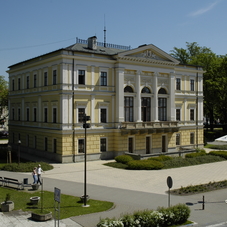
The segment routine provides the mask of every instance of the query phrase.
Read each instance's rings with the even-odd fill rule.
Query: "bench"
[[[4,178],[0,176],[0,182],[2,182],[2,186],[4,186],[4,182],[5,182]]]
[[[23,183],[21,182],[18,181],[20,180],[11,178],[4,177],[4,182],[6,187],[7,185],[9,188],[9,184],[13,184],[18,186],[18,189],[24,189]]]

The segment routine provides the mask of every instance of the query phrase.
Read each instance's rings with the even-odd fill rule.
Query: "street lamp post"
[[[86,168],[87,160],[87,141],[86,134],[87,128],[90,128],[90,124],[87,123],[87,121],[90,121],[90,116],[86,116],[86,114],[84,114],[83,123],[83,127],[85,130],[85,139],[84,156],[84,198],[83,196],[84,203],[83,207],[88,207],[90,206],[86,204],[87,202],[87,187],[86,189],[87,183],[87,175],[86,177],[87,171],[87,166]]]
[[[21,142],[22,141],[18,140],[18,166],[20,163],[20,148]]]
[[[7,158],[7,163],[11,163],[11,145],[8,145],[8,149]]]

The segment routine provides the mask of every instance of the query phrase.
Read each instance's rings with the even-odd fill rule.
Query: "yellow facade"
[[[88,122],[91,127],[86,129],[86,149],[88,160],[113,158],[119,154],[130,153],[142,156],[157,155],[165,153],[174,154],[180,149],[202,147],[203,143],[203,92],[202,88],[203,72],[200,67],[180,65],[178,61],[153,45],[142,46],[131,50],[124,47],[123,49],[115,48],[90,46],[79,42],[72,46],[10,66],[8,71],[10,84],[9,107],[10,117],[9,121],[10,143],[14,149],[18,149],[18,141],[21,140],[21,152],[54,160],[60,162],[74,162],[83,160],[85,148],[85,132],[83,118],[84,114],[91,117]]]

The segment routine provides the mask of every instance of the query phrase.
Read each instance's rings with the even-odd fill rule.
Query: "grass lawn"
[[[82,207],[83,203],[80,202],[80,198],[72,196],[61,194],[60,213],[60,219],[70,218],[69,217],[82,215],[92,213],[100,212],[108,210],[114,206],[112,202],[93,200],[91,199],[86,203],[91,206],[86,208]],[[42,199],[40,198],[38,205],[32,205],[30,202],[30,197],[37,196],[41,197],[41,191],[31,192],[22,191],[13,189],[0,187],[0,202],[4,201],[7,193],[11,194],[10,195],[10,200],[14,202],[14,206],[15,206],[14,210],[19,210],[35,212],[40,211],[41,207]],[[43,191],[43,210],[47,210],[52,212],[54,214],[54,192]],[[57,202],[56,205],[57,207]]]

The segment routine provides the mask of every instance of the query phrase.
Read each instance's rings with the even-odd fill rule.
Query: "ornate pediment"
[[[120,60],[122,59],[123,60],[134,61],[151,63],[160,64],[175,65],[179,64],[179,61],[174,58],[170,55],[153,45],[152,44],[150,45],[146,45],[127,51],[119,53],[116,57]]]

